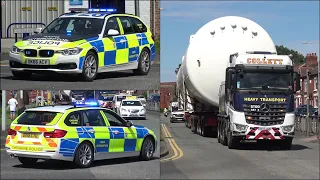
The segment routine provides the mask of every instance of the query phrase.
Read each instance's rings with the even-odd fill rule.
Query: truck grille
[[[270,107],[269,111],[265,112],[261,111],[251,111],[250,107],[252,106],[250,105],[259,105],[257,104],[243,104],[244,112],[247,124],[253,124],[263,126],[267,126],[283,124],[286,112],[287,107],[283,104],[268,104]]]
[[[42,57],[52,57],[54,55],[54,51],[52,50],[40,50],[39,52],[39,56]]]
[[[25,49],[24,52],[25,56],[28,57],[37,57],[37,50],[31,49]]]

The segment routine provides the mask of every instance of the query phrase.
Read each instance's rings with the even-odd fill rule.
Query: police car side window
[[[106,124],[100,112],[100,110],[84,110],[83,112],[82,110],[83,122],[83,126],[106,126]]]
[[[124,31],[124,34],[131,34],[135,33],[134,30],[134,28],[131,21],[129,17],[119,17],[120,20]]]
[[[82,122],[81,124],[81,116],[80,112],[73,112],[71,113],[67,116],[65,120],[65,124],[68,126],[81,126]]]
[[[120,120],[119,121],[119,116],[118,118],[115,114],[108,111],[103,111],[109,122],[110,126],[124,126],[123,122]]]
[[[143,33],[147,32],[147,28],[139,19],[131,17],[131,21],[134,28],[135,33]]]
[[[109,18],[106,24],[105,31],[104,35],[107,35],[109,30],[112,29],[117,30],[120,34],[120,30],[118,22],[116,18],[117,17],[113,17]]]

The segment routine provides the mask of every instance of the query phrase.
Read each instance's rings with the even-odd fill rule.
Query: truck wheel
[[[86,168],[90,167],[93,161],[94,155],[93,147],[92,147],[90,143],[86,142],[84,142],[80,144],[77,150],[75,155],[74,160],[75,165],[81,168]]]
[[[145,48],[146,49],[143,49],[139,57],[138,64],[138,69],[133,70],[134,74],[137,75],[147,75],[150,69],[151,63],[150,59],[150,55],[149,51]]]
[[[90,82],[94,80],[96,78],[98,70],[98,58],[93,52],[89,51],[87,54],[83,63],[82,74],[81,73],[82,80]]]
[[[227,138],[228,140],[227,144],[228,142],[228,148],[231,149],[235,149],[239,146],[239,142],[241,142],[236,138],[232,136],[232,133],[229,129],[228,134],[228,138]]]
[[[286,138],[288,139],[284,139],[281,145],[281,149],[286,150],[290,150],[292,146],[292,142],[293,138]]]
[[[29,166],[33,165],[37,163],[38,159],[34,158],[20,157],[18,157],[18,160],[24,165]]]
[[[217,132],[218,130],[217,134],[218,133],[217,137],[218,143],[221,143],[221,139],[220,130],[221,132],[220,128],[220,124],[218,121],[218,125]]]
[[[20,79],[27,79],[31,77],[32,73],[30,72],[25,72],[21,71],[23,72],[17,71],[12,71],[13,76]]]
[[[226,146],[227,144],[227,139],[225,129],[225,123],[223,123],[221,134],[221,141],[222,145]]]

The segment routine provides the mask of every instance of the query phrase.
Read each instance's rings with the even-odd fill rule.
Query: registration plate
[[[27,64],[30,65],[49,65],[49,60],[34,59],[27,59]]]
[[[39,134],[37,133],[24,133],[20,136],[23,138],[34,138],[38,139],[39,138]]]
[[[12,146],[11,148],[12,150],[23,151],[40,152],[43,151],[43,148],[39,147],[23,146]]]
[[[259,127],[259,130],[271,130],[271,128],[269,127]]]

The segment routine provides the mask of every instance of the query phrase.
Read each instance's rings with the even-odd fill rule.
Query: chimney
[[[306,66],[309,67],[313,67],[317,66],[318,63],[317,58],[318,58],[316,54],[317,53],[307,53],[306,60]]]

